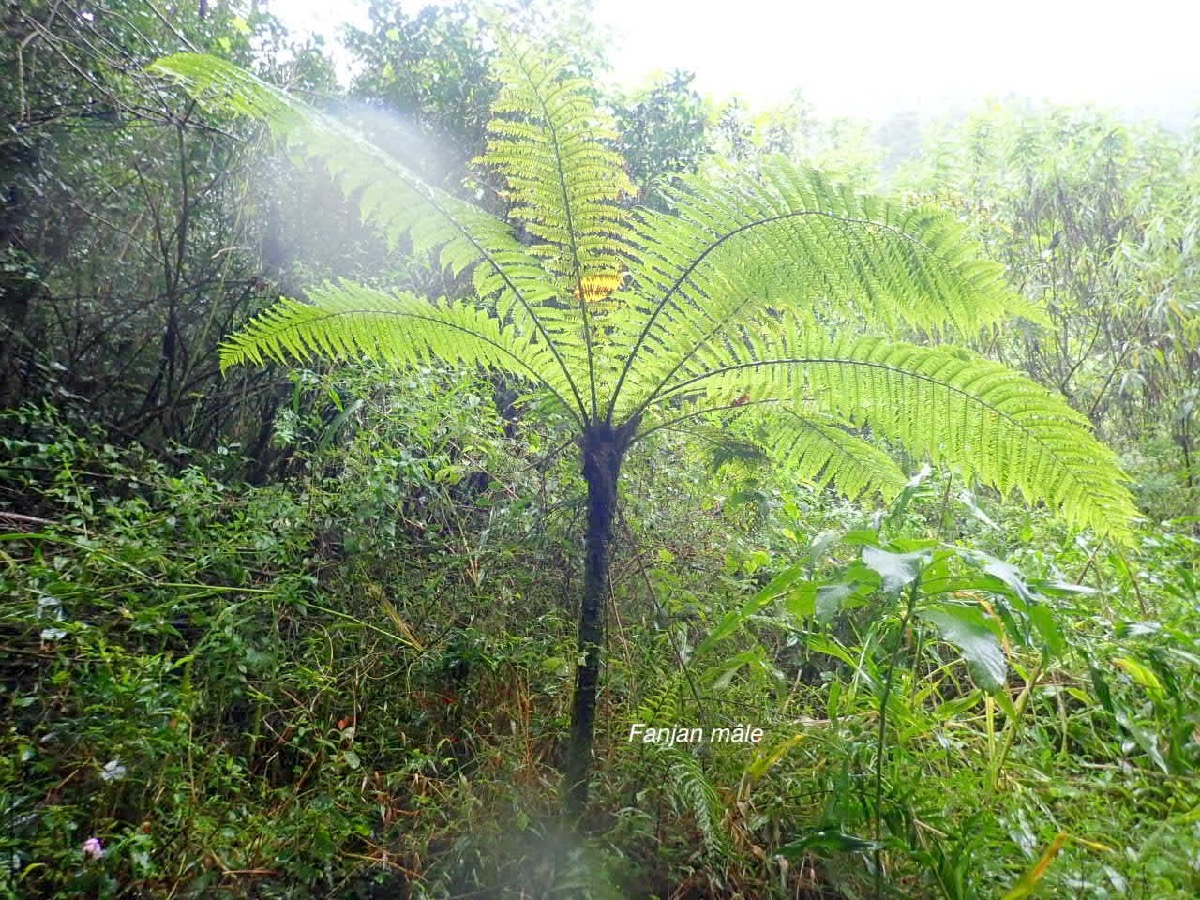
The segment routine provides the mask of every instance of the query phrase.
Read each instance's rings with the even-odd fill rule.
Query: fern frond
[[[562,283],[562,296],[578,299],[571,309],[578,327],[563,331],[580,335],[585,353],[591,418],[599,417],[597,378],[595,312],[587,301],[597,281],[620,281],[628,212],[620,201],[634,192],[619,155],[610,146],[617,137],[611,123],[595,108],[587,81],[567,75],[567,59],[546,60],[542,54],[508,39],[501,30],[496,31],[503,51],[496,62],[503,88],[494,103],[488,128],[490,139],[482,162],[502,175],[513,203],[510,215],[542,242],[532,246],[529,251],[544,260],[547,270]]]
[[[545,384],[565,406],[570,386],[561,376],[549,348],[512,328],[503,328],[499,321],[484,310],[462,305],[436,305],[412,295],[384,293],[343,281],[312,290],[307,303],[285,298],[255,318],[222,345],[220,355],[222,369],[245,363],[261,364],[267,360],[323,358],[346,361],[366,358],[401,368],[428,365],[441,361],[465,367],[507,372]]]
[[[621,200],[636,193],[624,170],[624,162],[611,147],[617,136],[611,120],[595,108],[589,82],[567,74],[568,59],[546,60],[530,47],[516,45],[499,33],[503,51],[496,62],[502,85],[488,128],[490,137],[483,163],[501,173],[514,205],[510,215],[544,243],[531,248],[557,276],[567,279],[571,293],[579,290],[584,279],[618,273],[623,269],[624,236],[628,226],[628,213]]]
[[[711,185],[696,178],[685,179],[670,193],[674,214],[641,211],[636,220],[630,289],[616,296],[636,313],[627,317],[617,344],[631,349],[621,377],[636,396],[648,397],[712,342],[728,339],[735,329],[786,308],[806,322],[858,328],[864,322],[892,330],[902,324],[932,332],[951,330],[968,335],[1014,314],[1038,315],[1004,285],[1001,266],[977,258],[977,246],[950,214],[933,207],[906,208],[835,185],[816,172],[801,170],[778,160],[753,173],[731,176]],[[628,401],[614,397],[614,408]]]
[[[799,479],[808,481],[818,488],[833,487],[851,499],[876,492],[889,500],[895,497],[905,485],[907,478],[898,464],[879,447],[845,430],[845,425],[827,416],[799,413],[789,408],[781,408],[767,413],[760,413],[762,420],[759,433],[767,439],[768,452]]]
[[[702,406],[701,410],[679,413],[661,423],[651,416],[645,421],[639,438],[659,429],[679,430],[689,437],[710,444],[714,469],[732,459],[755,463],[769,461],[781,466],[792,476],[819,489],[832,488],[852,499],[875,492],[889,500],[895,497],[907,482],[904,472],[888,454],[870,442],[848,432],[849,424],[814,411],[800,412],[781,402],[765,401],[736,417],[732,427],[718,428],[680,428],[685,420],[709,416],[713,413],[743,408],[741,404],[714,408]]]
[[[924,347],[872,338],[829,339],[800,332],[795,323],[784,323],[767,335],[743,335],[743,341],[727,343],[699,363],[687,366],[647,409],[662,408],[675,398],[691,398],[698,408],[720,407],[727,397],[746,396],[749,402],[789,399],[801,409],[821,408],[846,421],[890,438],[912,451],[986,482],[1006,494],[1016,489],[1028,501],[1043,501],[1059,511],[1070,523],[1122,539],[1136,511],[1113,453],[1092,436],[1087,420],[1054,394],[1020,374],[961,349]]]
[[[639,705],[634,721],[649,725],[672,726],[678,722],[683,710],[683,680],[676,674],[661,678],[659,683],[650,690]]]
[[[576,324],[566,319],[557,307],[557,288],[538,261],[530,255],[507,223],[425,182],[392,157],[344,125],[222,59],[203,54],[178,53],[157,61],[153,67],[177,80],[196,98],[215,110],[251,116],[265,123],[274,135],[285,140],[294,157],[323,163],[347,195],[358,196],[363,216],[374,222],[393,243],[407,235],[416,254],[429,253],[455,276],[470,268],[478,297],[495,305],[502,318],[511,320],[526,333],[539,332],[560,369],[574,407],[584,413],[585,405],[575,377],[588,365]]]
[[[667,430],[678,433],[688,440],[701,445],[708,459],[708,468],[714,473],[731,464],[738,464],[748,470],[770,463],[771,458],[761,443],[739,431],[735,432],[729,428],[712,425],[679,425],[684,416],[678,422],[663,423],[660,427],[647,429],[637,435],[638,441],[652,430]]]
[[[698,760],[692,754],[674,747],[660,747],[649,745],[655,748],[657,755],[668,772],[667,789],[680,806],[691,812],[708,851],[718,854],[726,853],[728,846],[728,840],[724,830],[725,811],[715,788],[704,772]]]

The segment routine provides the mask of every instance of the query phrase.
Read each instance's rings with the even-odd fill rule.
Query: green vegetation
[[[366,66],[343,101],[320,46],[295,47],[269,14],[233,3],[170,21],[134,2],[108,17],[38,3],[10,15],[0,102],[16,129],[1,147],[4,171],[0,464],[0,896],[1193,897],[1200,889],[1200,620],[1194,415],[1198,373],[1195,138],[1089,111],[996,107],[931,127],[926,145],[881,154],[851,122],[821,123],[799,104],[756,120],[706,102],[678,72],[631,96],[605,96],[590,77],[605,64],[583,9],[512,5],[498,45],[489,14],[465,4],[408,15],[381,2],[347,44]],[[655,729],[735,730],[761,729],[761,741],[643,741]]]

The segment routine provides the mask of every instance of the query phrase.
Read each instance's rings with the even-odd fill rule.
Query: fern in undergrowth
[[[725,828],[725,809],[715,787],[705,774],[697,757],[690,752],[676,747],[655,747],[653,754],[669,776],[665,782],[665,788],[674,799],[677,805],[691,814],[709,852],[720,856],[728,852],[728,835]]]
[[[696,756],[683,743],[669,746],[663,741],[645,741],[636,739],[632,742],[648,755],[654,766],[668,775],[663,784],[677,806],[692,815],[709,851],[719,853],[726,852],[728,842],[723,823],[725,811],[715,787],[707,777]],[[667,677],[643,698],[631,720],[647,727],[673,729],[687,717],[685,680],[677,674]]]
[[[678,677],[666,677],[643,697],[633,717],[633,721],[649,726],[660,726],[677,722],[684,709],[684,681]]]

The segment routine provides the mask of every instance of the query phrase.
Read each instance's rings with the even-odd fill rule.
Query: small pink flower
[[[99,839],[94,837],[89,837],[83,844],[82,849],[86,858],[95,861],[101,859],[104,855],[105,851]]]

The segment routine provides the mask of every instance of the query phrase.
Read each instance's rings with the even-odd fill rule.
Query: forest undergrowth
[[[931,473],[873,516],[742,462],[723,466],[721,495],[703,507],[697,489],[713,462],[665,444],[637,468],[624,501],[603,701],[611,724],[601,736],[594,810],[581,836],[559,825],[557,783],[570,691],[579,478],[557,447],[540,445],[495,412],[491,385],[427,373],[387,395],[361,377],[333,379],[283,421],[293,474],[276,485],[251,486],[220,475],[239,450],[228,447],[178,468],[105,444],[53,410],[30,407],[6,415],[4,493],[40,498],[22,529],[3,534],[6,729],[2,758],[7,895],[367,896],[873,896],[881,879],[885,896],[1024,897],[1040,886],[1058,896],[1190,897],[1197,882],[1196,593],[1194,519],[1143,527],[1130,549],[1072,540],[1044,513],[1015,511]],[[628,740],[632,723],[758,726],[762,743],[661,746]],[[661,478],[662,458],[693,477]]]

